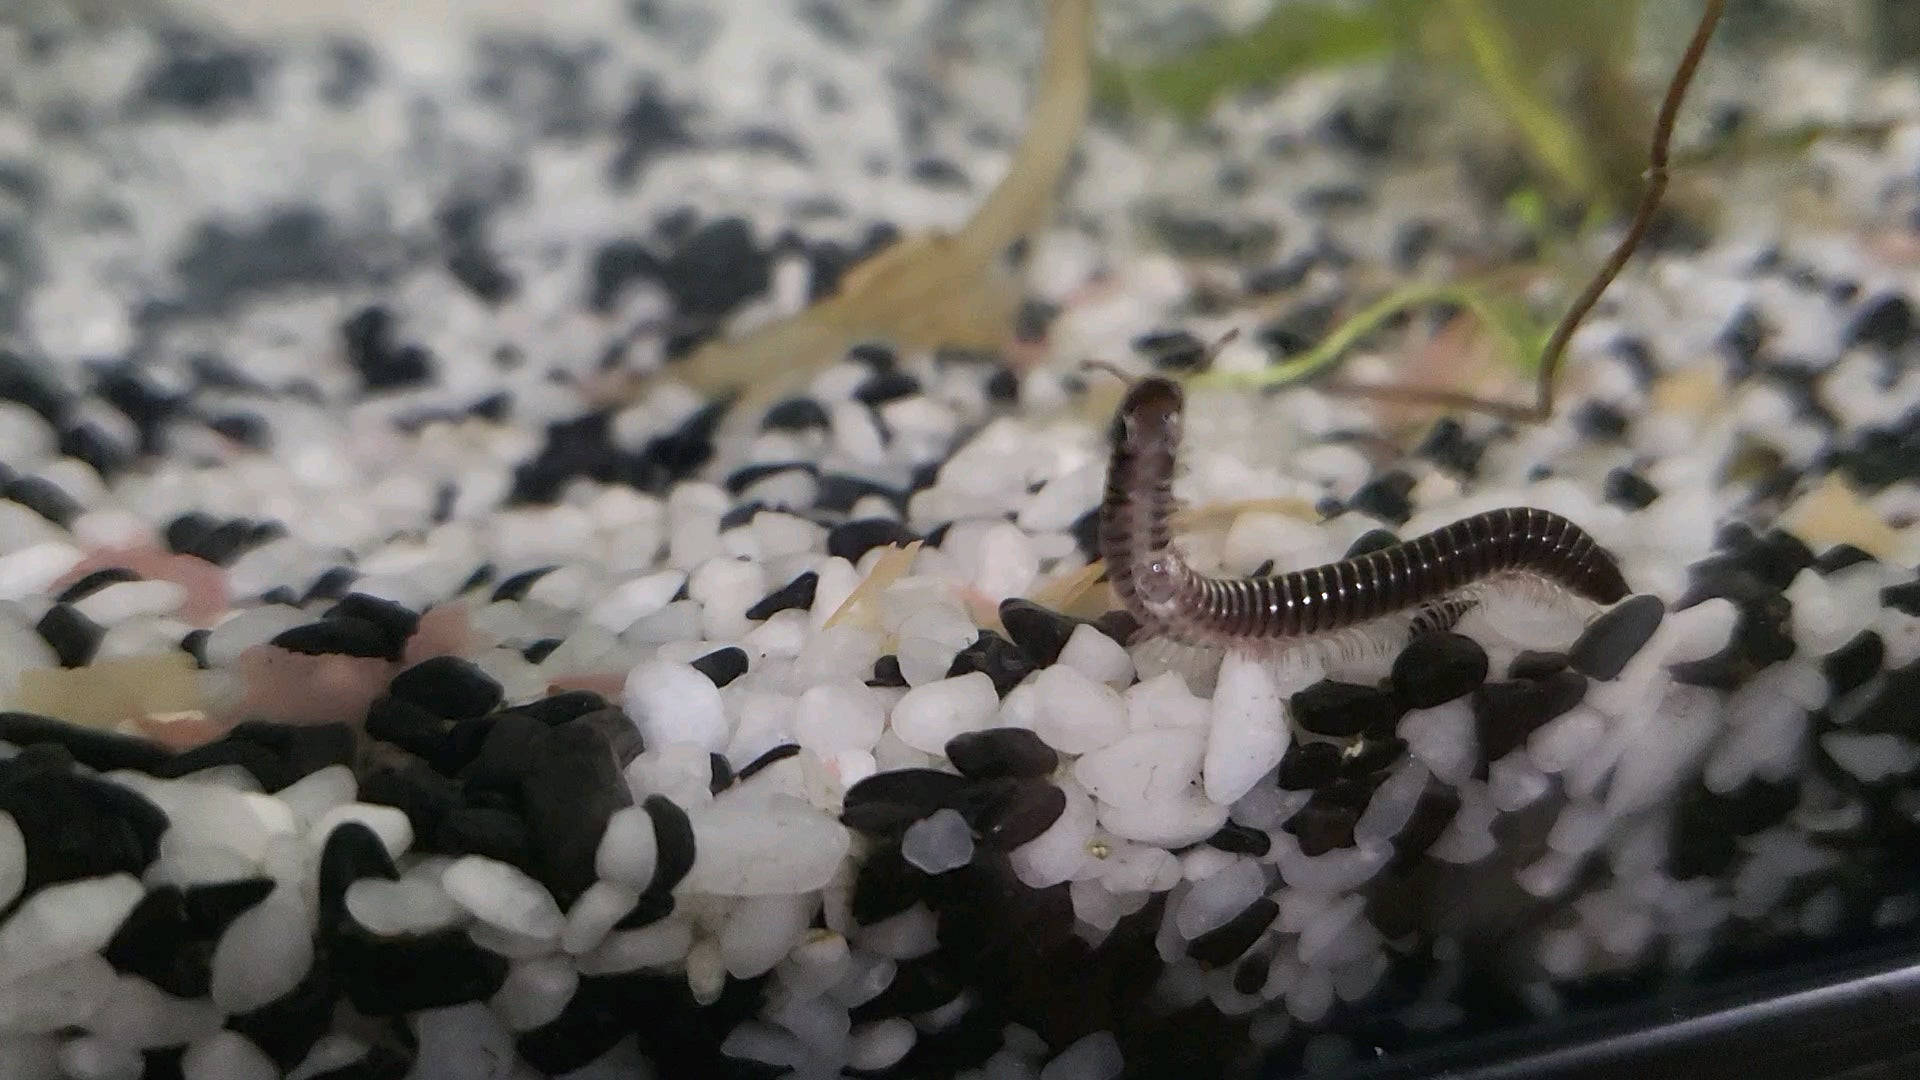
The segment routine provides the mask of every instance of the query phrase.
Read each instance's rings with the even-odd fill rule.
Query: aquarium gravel
[[[1920,90],[1791,41],[1709,67],[1682,127],[1897,118],[1879,142],[1819,141],[1792,168],[1818,174],[1823,215],[1786,213],[1801,173],[1744,169],[1716,229],[1669,232],[1635,262],[1574,341],[1554,420],[1530,425],[1375,406],[1310,390],[1193,390],[1177,494],[1202,513],[1181,535],[1194,565],[1236,575],[1323,563],[1504,505],[1565,515],[1616,556],[1635,595],[1604,610],[1524,588],[1490,591],[1451,625],[1172,669],[1075,577],[1091,560],[1117,381],[1083,362],[1179,374],[1230,328],[1215,368],[1250,371],[1307,349],[1385,282],[1464,275],[1532,243],[1500,206],[1493,166],[1445,149],[1370,68],[1224,102],[1198,130],[1105,117],[1087,131],[1055,219],[1021,253],[1026,304],[1000,353],[861,345],[750,417],[672,382],[676,356],[799,310],[892,236],[956,226],[997,179],[1023,126],[1039,6],[656,1],[573,5],[548,21],[483,5],[447,26],[267,4],[230,35],[175,17],[85,22],[53,5],[0,34],[0,903],[0,1077],[38,1080],[840,1076],[1068,1080],[1245,1074],[1268,1053],[1313,1072],[1564,1009],[1792,942],[1857,940],[1920,915]],[[1445,378],[1459,341],[1422,316],[1363,341],[1350,372]],[[608,375],[665,368],[669,377],[630,403],[594,395]],[[1149,32],[1166,7],[1113,3],[1106,33]]]

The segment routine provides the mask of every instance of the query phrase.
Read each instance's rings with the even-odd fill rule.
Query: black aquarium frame
[[[1653,995],[1640,1001],[1392,1055],[1336,1073],[1337,1080],[1822,1080],[1920,1080],[1920,935],[1806,959],[1768,970],[1714,979],[1684,990]]]

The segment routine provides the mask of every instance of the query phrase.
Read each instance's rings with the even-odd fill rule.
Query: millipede
[[[1630,591],[1614,559],[1581,528],[1563,516],[1531,507],[1509,507],[1475,514],[1416,538],[1322,566],[1250,577],[1212,577],[1189,567],[1172,542],[1173,480],[1184,402],[1183,390],[1171,380],[1151,376],[1132,384],[1112,422],[1109,476],[1099,514],[1099,538],[1109,582],[1146,637],[1161,636],[1186,645],[1230,648],[1282,642],[1350,629],[1390,615],[1443,609],[1464,590],[1504,575],[1531,575],[1598,604],[1614,604]]]

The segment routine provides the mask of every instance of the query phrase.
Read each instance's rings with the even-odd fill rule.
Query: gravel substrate
[[[1244,370],[1302,351],[1387,280],[1455,274],[1525,247],[1481,168],[1461,163],[1366,71],[1221,106],[1201,132],[1095,123],[1053,225],[1028,247],[1020,337],[1002,355],[861,345],[756,418],[666,381],[634,405],[594,408],[589,390],[802,307],[887,237],[957,224],[997,178],[1020,130],[1039,22],[1020,2],[945,6],[666,0],[447,27],[288,24],[278,36],[225,37],[175,21],[91,24],[53,10],[0,34],[0,710],[0,1077],[86,1080],[796,1076],[1075,1080],[1244,1073],[1267,1055],[1318,1072],[1794,948],[1894,933],[1920,915],[1920,370],[1920,90],[1799,45],[1768,59],[1769,86],[1725,58],[1704,79],[1688,124],[1908,117],[1877,143],[1818,142],[1820,227],[1757,204],[1706,236],[1672,235],[1631,269],[1575,342],[1555,421],[1527,426],[1384,411],[1313,392],[1193,392],[1180,496],[1214,513],[1182,530],[1190,561],[1216,573],[1313,565],[1508,504],[1564,514],[1617,556],[1636,595],[1601,612],[1541,590],[1493,590],[1448,626],[1171,671],[1093,591],[1068,589],[1092,553],[1113,382],[1082,361],[1179,372],[1227,327],[1246,331],[1218,360]],[[1363,344],[1350,370],[1375,377],[1445,359],[1425,316]],[[1113,3],[1109,33],[1154,31],[1166,9]],[[1755,167],[1729,190],[1784,192],[1794,180]]]

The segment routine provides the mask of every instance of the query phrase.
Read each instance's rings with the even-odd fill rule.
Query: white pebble
[[[927,874],[941,874],[967,865],[973,859],[974,845],[971,828],[958,812],[949,808],[944,808],[908,827],[902,838],[901,853],[906,862]]]
[[[1261,897],[1267,890],[1267,881],[1260,864],[1250,859],[1241,858],[1225,869],[1196,881],[1181,900],[1174,912],[1175,926],[1184,938],[1192,940],[1224,925]]]
[[[1081,1038],[1069,1046],[1043,1068],[1040,1073],[1040,1080],[1115,1080],[1124,1069],[1124,1060],[1117,1040],[1110,1032],[1103,1031]]]
[[[1469,699],[1462,697],[1434,707],[1409,711],[1399,722],[1398,735],[1408,743],[1409,752],[1427,766],[1437,778],[1446,783],[1456,785],[1468,779],[1473,774],[1478,749]]]
[[[1041,835],[1014,850],[1010,856],[1010,862],[1018,878],[1031,888],[1043,888],[1062,883],[1073,877],[1092,858],[1088,848],[1095,835],[1096,815],[1093,801],[1077,783],[1062,782],[1058,784],[1066,797],[1066,805],[1060,817]]]
[[[689,578],[683,571],[668,569],[631,579],[615,587],[588,609],[585,618],[588,623],[615,634],[625,631],[640,619],[658,612],[671,602]]]
[[[1406,761],[1376,789],[1354,827],[1355,843],[1387,842],[1395,838],[1411,819],[1431,779],[1428,770],[1417,761]]]
[[[1291,740],[1291,730],[1284,717],[1282,694],[1273,670],[1265,660],[1241,653],[1230,653],[1222,664],[1212,700],[1210,728],[1203,770],[1206,797],[1224,806],[1234,803],[1282,759]]]
[[[572,962],[565,957],[550,956],[514,962],[500,988],[490,1000],[490,1004],[511,1031],[522,1032],[538,1028],[558,1017],[577,989],[579,976]]]
[[[1353,847],[1335,849],[1316,856],[1306,856],[1294,837],[1286,833],[1274,834],[1270,854],[1278,863],[1285,882],[1297,889],[1324,895],[1329,895],[1356,888],[1369,880],[1383,868],[1392,855],[1391,845],[1383,843],[1359,844]]]
[[[279,1072],[271,1059],[251,1041],[235,1032],[222,1030],[192,1041],[179,1061],[184,1080],[278,1080]]]
[[[135,1049],[118,1045],[97,1037],[84,1036],[67,1041],[61,1048],[59,1058],[61,1070],[73,1080],[141,1080],[145,1065],[143,1056]]]
[[[607,937],[596,950],[579,959],[577,966],[582,975],[602,975],[623,973],[643,968],[658,968],[682,962],[691,947],[693,938],[691,925],[686,919],[670,917],[639,928],[617,931]]]
[[[751,979],[771,971],[802,940],[818,904],[814,896],[777,894],[744,898],[734,905],[718,935],[720,954],[728,974],[737,979]]]
[[[357,783],[351,768],[345,765],[331,765],[313,772],[282,789],[275,797],[287,806],[304,829],[310,827],[329,811],[352,802],[357,794]]]
[[[1038,697],[1038,713],[1033,730],[1051,747],[1065,754],[1085,754],[1116,742],[1127,733],[1126,712],[1121,696],[1111,687],[1095,681],[1073,668],[1057,664],[1040,671],[1033,681]]]
[[[622,700],[627,713],[639,727],[647,748],[656,750],[678,742],[689,743],[709,753],[724,751],[730,732],[720,692],[706,675],[687,664],[652,659],[635,666],[626,679]]]
[[[989,726],[1000,702],[989,675],[977,671],[916,686],[906,692],[894,706],[892,712],[892,731],[905,745],[929,754],[942,755],[948,741],[957,735]]]
[[[1528,738],[1527,751],[1537,768],[1549,775],[1561,772],[1582,760],[1606,735],[1606,721],[1599,713],[1585,706],[1576,707],[1538,728]]]
[[[1129,725],[1135,731],[1164,727],[1186,727],[1203,728],[1210,722],[1209,702],[1196,696],[1179,673],[1168,671],[1143,680],[1128,689],[1125,694]]]
[[[1124,689],[1133,681],[1134,665],[1124,648],[1116,641],[1089,624],[1082,623],[1076,627],[1061,650],[1057,662],[1078,671],[1094,681],[1104,683],[1116,689]]]
[[[1488,779],[1489,793],[1496,807],[1504,813],[1517,811],[1535,803],[1551,789],[1552,781],[1532,763],[1528,755],[1508,754],[1490,766]]]
[[[690,812],[695,838],[696,861],[681,886],[690,893],[736,896],[803,893],[823,887],[834,877],[849,849],[852,837],[841,823],[804,801],[782,794],[759,796],[738,790]]]
[[[503,1025],[498,1015],[481,1002],[471,1002],[459,1005],[422,1010],[409,1017],[418,1041],[418,1061],[431,1063],[435,1080],[508,1080],[515,1057],[512,1035]]]
[[[100,956],[87,952],[0,986],[0,1033],[52,1033],[64,1028],[90,1026],[105,1002],[111,995],[117,978],[111,966]]]
[[[1214,834],[1228,819],[1229,807],[1216,803],[1197,790],[1190,790],[1160,802],[1128,806],[1113,806],[1103,802],[1098,804],[1098,823],[1119,838],[1175,849],[1197,843]]]
[[[410,874],[396,881],[373,877],[360,879],[349,886],[344,899],[347,912],[358,923],[372,933],[382,936],[396,936],[429,933],[449,926],[466,916],[464,911],[449,898],[436,880],[416,874]]]
[[[566,921],[553,897],[544,886],[519,869],[501,861],[469,854],[456,860],[442,873],[441,884],[449,897],[482,921],[514,934],[531,938],[555,938],[561,933]]]
[[[1206,732],[1193,728],[1150,728],[1130,734],[1109,746],[1085,754],[1073,764],[1073,775],[1087,792],[1103,802],[1118,807],[1161,802],[1187,793],[1199,776],[1206,749]]]
[[[796,702],[791,723],[795,741],[825,759],[844,750],[870,750],[884,729],[887,715],[884,703],[872,688],[856,682],[839,682],[812,686],[801,694]]]
[[[1920,766],[1920,748],[1910,741],[1894,734],[1864,734],[1844,732],[1832,732],[1821,737],[1821,747],[1834,762],[1863,782],[1872,783],[1909,772]]]
[[[23,888],[26,876],[26,852],[24,836],[10,813],[0,810],[0,910],[9,907]]]
[[[40,593],[82,560],[84,554],[78,547],[59,541],[49,540],[32,544],[0,555],[0,600],[16,600]]]
[[[0,930],[0,984],[100,949],[110,940],[126,916],[146,893],[139,881],[127,873],[58,883],[38,889],[15,909]]]
[[[924,604],[898,624],[896,654],[902,676],[910,686],[917,687],[942,679],[951,668],[954,657],[977,639],[978,631],[971,618],[957,607],[944,602]]]
[[[118,581],[73,603],[74,609],[102,626],[111,626],[137,616],[165,616],[177,613],[187,598],[187,587],[176,582],[161,580]]]
[[[689,598],[702,605],[702,624],[706,637],[716,640],[736,638],[746,633],[753,625],[744,613],[769,591],[764,570],[758,562],[727,556],[719,556],[702,563],[691,575],[687,584]]]
[[[248,1012],[277,1000],[295,988],[305,978],[313,959],[312,930],[304,907],[298,900],[284,898],[277,891],[236,918],[222,935],[214,951],[211,966],[211,999],[228,1014]]]
[[[1547,842],[1550,849],[1570,855],[1582,855],[1594,849],[1605,837],[1610,818],[1604,808],[1594,803],[1576,800],[1567,802],[1562,808],[1548,834]]]
[[[848,1066],[855,1070],[875,1072],[890,1068],[904,1058],[916,1042],[917,1032],[912,1023],[904,1018],[889,1018],[860,1026],[851,1032],[848,1054]]]
[[[653,877],[657,855],[657,843],[651,816],[641,806],[629,806],[616,811],[610,817],[596,853],[596,874],[601,878],[640,889],[647,887]]]
[[[560,935],[560,946],[565,952],[576,955],[590,951],[604,939],[617,922],[633,910],[639,900],[639,888],[601,879],[588,887],[567,912],[565,926]]]

